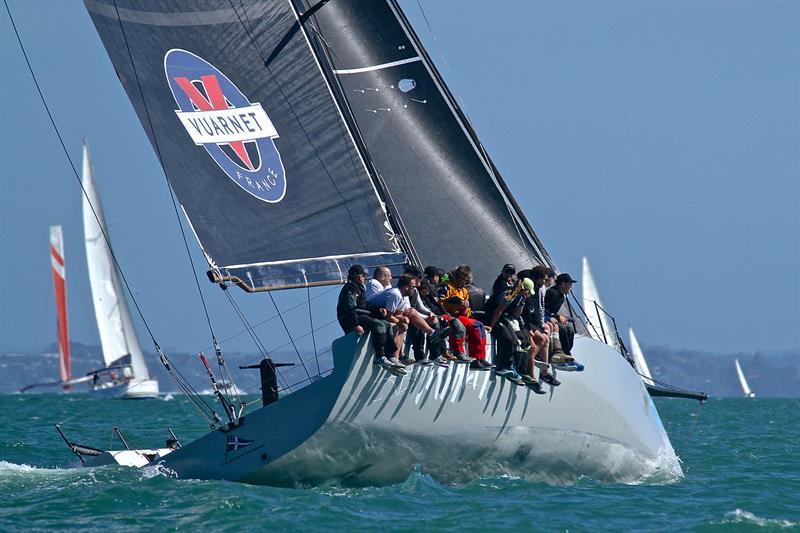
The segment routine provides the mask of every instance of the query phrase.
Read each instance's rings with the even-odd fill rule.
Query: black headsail
[[[293,4],[281,1],[272,2],[84,0],[120,78],[218,280],[231,279],[250,291],[342,282],[350,265],[401,265],[407,257],[367,167],[305,35],[298,25]]]
[[[324,60],[323,65],[335,74],[336,86],[355,120],[371,161],[394,201],[422,262],[446,268],[469,262],[475,271],[477,284],[486,288],[504,263],[511,262],[523,269],[535,264],[552,265],[552,261],[512,196],[463,113],[394,0],[331,0],[321,3],[314,0],[294,0],[317,52]]]

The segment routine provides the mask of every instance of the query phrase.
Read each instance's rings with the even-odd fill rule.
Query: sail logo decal
[[[203,147],[217,164],[233,182],[253,196],[265,202],[276,203],[282,200],[286,191],[285,172],[281,158],[274,141],[279,135],[272,122],[260,103],[250,101],[227,76],[211,64],[193,53],[179,49],[171,49],[164,57],[165,74],[170,88],[177,105],[176,115],[194,143]]]

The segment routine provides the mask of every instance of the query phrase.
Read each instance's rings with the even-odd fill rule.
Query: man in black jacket
[[[575,332],[573,319],[560,314],[562,308],[575,280],[567,273],[562,273],[557,276],[555,285],[547,290],[545,296],[545,320],[553,319],[557,321],[559,337],[564,355],[571,356],[571,351],[574,341]]]
[[[359,337],[366,332],[371,332],[375,355],[375,361],[379,363],[386,363],[383,357],[387,359],[396,356],[397,348],[394,341],[394,337],[390,332],[390,324],[386,321],[370,316],[370,311],[364,294],[365,290],[364,283],[366,279],[366,273],[361,265],[352,265],[348,272],[348,280],[343,287],[338,298],[337,309],[337,317],[340,325],[346,334],[354,331]]]

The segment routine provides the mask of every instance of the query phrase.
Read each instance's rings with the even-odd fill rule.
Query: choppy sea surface
[[[158,400],[125,401],[92,399],[81,394],[63,395],[0,395],[0,531],[34,531],[56,529],[134,531],[192,530],[203,531],[331,530],[343,531],[415,530],[636,531],[800,531],[800,399],[712,399],[703,407],[690,400],[659,399],[655,402],[683,467],[685,478],[672,483],[627,485],[603,483],[587,479],[561,484],[534,483],[509,477],[484,477],[459,486],[441,485],[418,469],[403,483],[387,487],[349,488],[334,486],[286,489],[225,482],[171,479],[156,471],[117,467],[74,469],[76,461],[52,425],[61,421],[70,439],[103,448],[108,447],[112,426],[119,426],[134,448],[163,444],[169,426],[186,442],[204,432],[203,426],[183,397],[167,395]]]

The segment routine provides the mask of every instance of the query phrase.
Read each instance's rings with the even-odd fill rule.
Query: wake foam
[[[754,524],[761,527],[778,528],[784,529],[794,527],[798,525],[798,523],[783,519],[771,519],[759,517],[751,512],[738,508],[725,514],[727,518],[726,523],[743,523]]]

